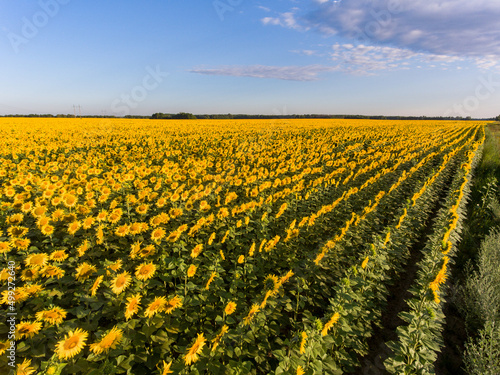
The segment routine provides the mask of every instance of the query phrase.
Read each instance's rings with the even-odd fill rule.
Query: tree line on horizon
[[[178,119],[368,119],[391,120],[488,120],[500,121],[500,115],[494,118],[478,118],[455,116],[456,117],[430,116],[396,116],[374,115],[338,115],[316,114],[296,114],[286,115],[244,114],[194,114],[186,112],[172,113],[163,113],[159,112],[151,115],[151,116],[131,115],[124,116],[123,118],[138,119],[155,119],[159,120]],[[107,115],[88,115],[76,116],[73,114],[59,114],[55,115],[51,114],[10,114],[8,115],[0,115],[0,117],[23,117],[30,118],[34,117],[51,118],[73,118],[77,117],[86,118],[122,118],[117,116]]]

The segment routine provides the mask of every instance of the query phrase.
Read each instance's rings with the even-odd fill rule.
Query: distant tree
[[[181,112],[180,113],[173,115],[172,118],[177,119],[196,119],[197,117],[191,113]]]
[[[500,123],[500,115],[496,117],[495,120],[495,121],[499,121]]]

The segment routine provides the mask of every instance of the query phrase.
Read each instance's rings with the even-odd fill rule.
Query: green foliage
[[[488,235],[483,242],[479,252],[478,269],[469,275],[462,290],[462,295],[469,331],[474,332],[479,327],[483,327],[476,338],[472,337],[467,344],[464,359],[468,373],[472,375],[479,374],[500,374],[500,231],[497,230]]]
[[[500,374],[500,326],[498,322],[488,321],[485,326],[480,332],[476,340],[469,341],[466,345],[466,351],[464,359],[468,374],[473,375],[496,375]]]

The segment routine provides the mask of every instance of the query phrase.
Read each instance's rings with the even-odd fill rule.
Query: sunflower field
[[[427,236],[418,261],[418,272],[396,341],[388,342],[393,354],[385,361],[386,370],[397,374],[424,373],[431,367],[440,348],[446,285],[460,233],[472,172],[481,154],[485,123],[466,121],[311,120],[218,120],[24,119],[4,118],[0,120],[0,286],[0,373],[30,374],[340,374],[355,371],[361,358],[369,352],[369,341],[387,303],[388,289],[407,265],[418,241]],[[15,346],[15,368],[8,352]]]

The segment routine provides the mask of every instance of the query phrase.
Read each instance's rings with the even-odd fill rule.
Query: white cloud
[[[295,15],[299,8],[294,8],[289,12],[280,13],[277,17],[265,17],[260,20],[265,25],[273,25],[280,26],[291,29],[299,30],[303,31],[304,30],[308,30],[309,28],[299,24],[298,20],[297,20]]]
[[[342,71],[355,74],[368,75],[374,74],[379,71],[403,69],[409,69],[410,64],[426,64],[435,68],[434,64],[439,63],[442,69],[447,69],[449,65],[464,60],[458,56],[440,55],[415,52],[409,49],[398,48],[385,46],[342,44],[338,44],[332,45],[331,60],[336,64],[336,70]]]
[[[189,71],[195,73],[209,75],[217,75],[243,77],[266,78],[285,80],[304,81],[312,81],[317,80],[320,73],[337,70],[336,67],[321,65],[295,66],[276,66],[253,65],[249,66],[224,66],[216,68],[195,68]]]
[[[262,10],[266,12],[270,12],[271,10],[270,8],[263,6],[259,5],[258,7],[257,5],[257,8]]]
[[[438,1],[420,0],[360,0],[316,1],[313,10],[298,18],[303,27],[313,27],[322,32],[330,34],[334,33],[355,40],[359,43],[370,44],[379,43],[439,55],[449,55],[473,57],[481,57],[488,55],[500,56],[500,29],[497,24],[500,17],[500,0],[442,0]]]

